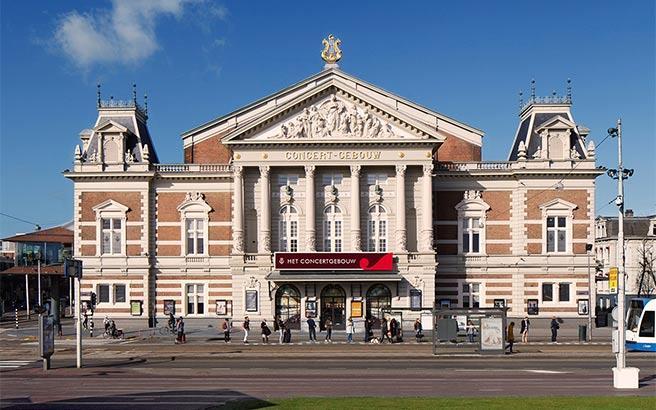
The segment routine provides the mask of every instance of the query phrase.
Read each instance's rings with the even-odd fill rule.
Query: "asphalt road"
[[[405,357],[381,355],[377,357],[309,357],[303,353],[299,358],[257,357],[172,357],[92,358],[86,359],[84,369],[76,369],[72,358],[58,360],[56,369],[43,373],[37,361],[18,368],[0,369],[2,407],[14,408],[168,408],[198,409],[247,398],[260,399],[263,407],[269,398],[299,396],[452,396],[649,395],[656,395],[656,363],[651,357],[630,357],[629,364],[641,368],[642,387],[638,390],[616,390],[612,388],[612,358],[542,358],[514,356],[490,357]]]

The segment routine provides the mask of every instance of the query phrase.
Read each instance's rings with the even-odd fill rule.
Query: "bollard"
[[[16,307],[15,312],[15,328],[18,329],[19,327],[19,325],[18,310]]]

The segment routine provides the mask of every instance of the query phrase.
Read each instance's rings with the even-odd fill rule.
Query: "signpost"
[[[46,314],[39,314],[39,353],[43,359],[43,370],[50,370],[50,358],[54,353],[54,341],[55,337],[54,324],[54,317],[48,312],[43,312]]]
[[[81,368],[82,356],[82,347],[81,313],[81,296],[80,292],[81,286],[80,282],[82,277],[83,269],[82,261],[68,258],[64,262],[64,277],[73,277],[77,279],[77,282],[75,288],[75,306],[76,328],[76,345],[77,349],[76,360],[77,368]]]

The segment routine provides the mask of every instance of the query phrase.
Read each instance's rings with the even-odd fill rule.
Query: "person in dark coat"
[[[521,324],[521,328],[520,331],[522,338],[522,343],[528,343],[528,338],[530,325],[530,321],[527,316],[522,320]]]
[[[514,336],[514,327],[515,323],[514,322],[510,322],[507,329],[507,341],[508,343],[505,349],[509,349],[509,354],[513,354]]]
[[[370,336],[371,326],[370,317],[367,317],[364,322],[364,342],[367,343],[370,341]]]
[[[333,325],[332,321],[328,318],[327,318],[324,323],[324,324],[326,331],[326,336],[325,341],[328,342],[332,342],[332,333]]]
[[[550,328],[551,326],[551,341],[555,343],[557,342],[557,333],[559,328],[559,324],[555,316],[552,317]]]
[[[388,334],[389,334],[391,340],[390,340],[393,344],[397,339],[397,322],[395,318],[392,318],[389,322],[389,330]]]
[[[388,337],[389,332],[388,323],[386,318],[383,318],[381,322],[381,336],[380,343],[383,343],[386,339],[389,340],[389,335]]]
[[[225,318],[222,326],[224,335],[224,339],[225,343],[230,343],[230,336],[231,326],[227,318]]]
[[[261,332],[263,343],[267,343],[268,345],[269,340],[269,336],[271,333],[271,331],[267,324],[265,319],[263,319],[261,323]]]
[[[316,323],[313,318],[308,318],[307,321],[308,328],[309,334],[309,340],[312,342],[316,342]]]

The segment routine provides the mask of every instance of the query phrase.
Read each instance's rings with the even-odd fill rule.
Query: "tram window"
[[[639,337],[655,337],[655,311],[645,311],[641,323],[640,328]]]

